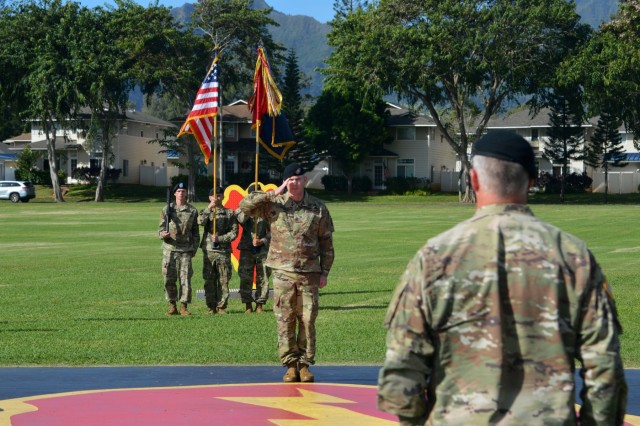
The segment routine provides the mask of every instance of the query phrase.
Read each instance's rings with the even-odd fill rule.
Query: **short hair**
[[[529,176],[527,170],[521,165],[517,163],[480,155],[475,155],[472,159],[472,167],[476,170],[482,185],[486,186],[488,190],[502,197],[517,196],[527,195],[529,187]]]

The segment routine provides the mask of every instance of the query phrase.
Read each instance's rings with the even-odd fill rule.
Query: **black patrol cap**
[[[219,194],[223,194],[224,192],[224,188],[222,187],[218,187],[216,193]],[[214,190],[213,192],[213,187],[211,190],[210,188],[209,195],[212,196],[213,196]]]
[[[472,145],[472,157],[476,155],[490,157],[519,164],[523,166],[528,173],[530,177],[535,177],[536,173],[535,159],[535,155],[529,142],[519,135],[512,132],[499,130],[501,131],[492,131],[482,137]]]
[[[255,183],[252,183],[247,189],[247,193],[250,194],[254,192],[255,190]]]
[[[289,178],[293,176],[299,176],[304,175],[305,171],[300,164],[296,163],[292,163],[287,166],[284,170],[283,175],[283,180],[287,180]]]
[[[186,190],[187,188],[185,184],[182,182],[180,182],[176,184],[173,189],[173,193],[177,192],[179,189],[183,189]]]

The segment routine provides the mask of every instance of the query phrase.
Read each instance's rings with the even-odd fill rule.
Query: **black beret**
[[[224,192],[224,188],[218,186],[216,194],[223,194]],[[212,196],[214,192],[212,187],[209,192],[209,195]]]
[[[476,155],[485,156],[516,163],[522,165],[531,178],[536,176],[535,154],[529,142],[519,135],[512,132],[499,130],[501,131],[492,131],[482,137],[472,145],[472,157]]]
[[[176,184],[173,189],[173,193],[177,192],[180,189],[187,189],[185,184],[182,182],[180,182]]]
[[[293,176],[299,176],[304,175],[305,171],[300,164],[296,163],[292,163],[294,164],[290,164],[284,169],[283,176],[283,180],[285,180]]]

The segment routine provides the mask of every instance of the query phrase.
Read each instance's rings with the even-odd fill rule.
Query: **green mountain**
[[[295,49],[298,59],[298,63],[301,71],[311,78],[309,93],[315,96],[321,94],[323,83],[323,77],[316,69],[324,67],[324,59],[329,56],[331,49],[327,44],[326,36],[330,29],[330,25],[321,23],[309,16],[295,15],[287,15],[274,9],[270,15],[280,26],[271,28],[270,30],[275,41],[280,43],[288,49]],[[603,22],[609,21],[610,17],[618,9],[618,0],[575,0],[577,10],[583,21],[596,28]],[[172,9],[173,14],[178,20],[189,21],[194,8],[192,4],[186,3],[181,7]],[[269,7],[268,2],[264,0],[253,0],[253,8],[262,9]]]
[[[611,16],[617,11],[619,2],[616,0],[575,0],[577,13],[581,16],[583,22],[590,24],[592,27],[597,28],[601,23],[609,21]]]

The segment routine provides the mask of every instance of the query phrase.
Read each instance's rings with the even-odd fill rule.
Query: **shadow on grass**
[[[388,303],[383,305],[374,305],[352,306],[332,306],[320,305],[319,310],[343,311],[366,310],[388,310]]]
[[[330,292],[320,291],[319,296],[345,295],[348,294],[362,294],[385,293],[393,293],[394,289],[390,289],[392,290],[379,290],[369,291],[365,290],[347,291],[338,291]]]

